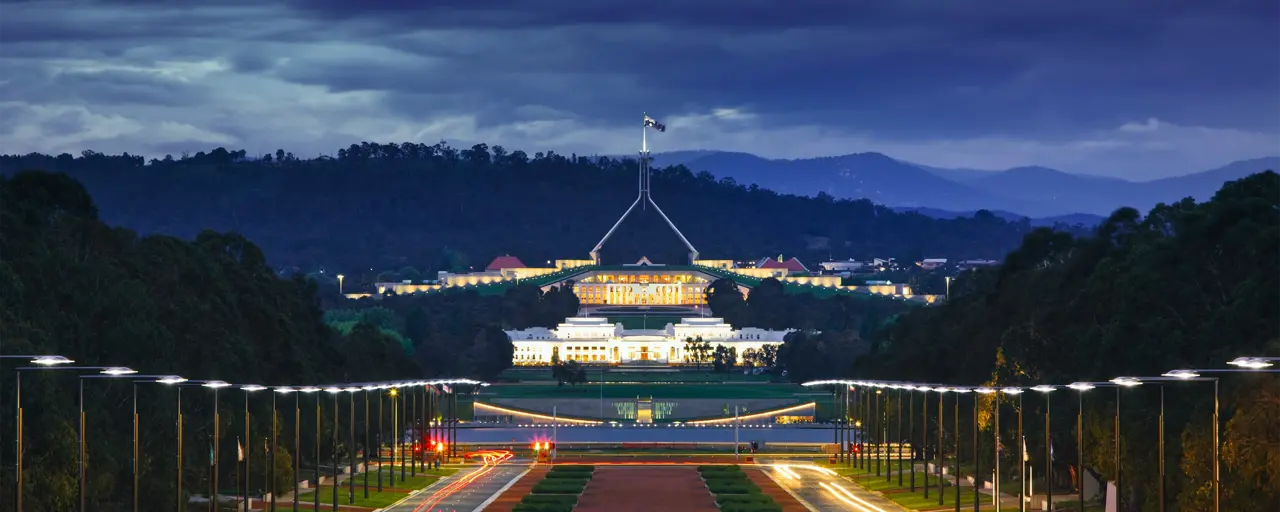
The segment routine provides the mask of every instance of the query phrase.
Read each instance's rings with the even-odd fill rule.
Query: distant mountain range
[[[1021,167],[1000,171],[937,168],[900,160],[878,153],[864,153],[796,160],[767,159],[746,153],[711,151],[679,151],[654,155],[654,166],[684,165],[695,172],[706,171],[720,178],[731,178],[740,184],[753,184],[783,193],[811,196],[823,193],[840,198],[863,198],[900,210],[914,210],[933,217],[966,216],[977,210],[984,209],[1008,218],[1032,217],[1039,223],[1067,222],[1089,224],[1123,206],[1130,206],[1145,211],[1159,202],[1169,203],[1188,197],[1206,201],[1225,183],[1257,172],[1280,169],[1280,157],[1267,157],[1234,162],[1218,168],[1188,175],[1143,182],[1134,182],[1121,179],[1068,173],[1044,167]]]

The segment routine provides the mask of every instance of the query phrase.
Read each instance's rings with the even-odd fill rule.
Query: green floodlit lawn
[[[494,385],[486,388],[480,396],[481,401],[488,397],[511,398],[599,398],[603,392],[603,398],[633,398],[637,396],[650,396],[667,399],[720,398],[773,398],[805,400],[813,400],[816,395],[806,388],[793,384],[667,384],[660,383],[644,384],[609,384],[589,383],[581,385]]]
[[[357,483],[355,491],[355,506],[378,508],[386,507],[408,496],[407,492],[386,491],[377,493],[371,482],[368,500],[364,498],[363,486],[362,481]],[[333,504],[333,486],[321,486],[320,491],[320,504]],[[348,488],[345,484],[338,488],[338,495],[337,504],[342,505],[348,505]],[[309,493],[300,496],[300,503],[314,503],[313,495]]]
[[[702,369],[692,367],[675,371],[633,371],[617,370],[607,367],[603,369],[603,376],[606,383],[615,382],[679,382],[683,383],[696,382],[771,382],[775,377],[767,374],[757,375],[743,375],[741,370],[730,373],[714,372],[705,365]],[[554,382],[550,367],[516,367],[505,370],[500,376],[504,379],[526,382]],[[602,369],[600,366],[587,365],[586,369],[588,384],[594,383],[598,385]]]
[[[430,469],[425,471],[420,470],[413,477],[406,467],[404,482],[400,478],[400,467],[387,467],[382,469],[383,486],[392,486],[391,480],[394,471],[394,487],[404,489],[418,489],[426,487],[442,477],[456,473],[459,469],[443,467],[439,470]],[[355,476],[357,487],[362,487],[364,478],[361,474]],[[377,479],[378,473],[374,472],[369,475],[371,485]]]

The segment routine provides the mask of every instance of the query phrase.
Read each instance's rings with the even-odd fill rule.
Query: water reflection
[[[628,426],[624,427],[559,427],[557,437],[560,442],[733,442],[735,430],[731,427],[674,427],[663,425],[651,427]],[[831,428],[810,427],[744,426],[739,431],[739,440],[744,441],[829,443],[834,440]],[[511,442],[520,443],[550,439],[553,429],[549,426],[533,427],[492,427],[459,428],[458,441],[462,443],[475,442]]]

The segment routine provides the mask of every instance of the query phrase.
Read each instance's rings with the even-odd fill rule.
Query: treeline
[[[444,145],[362,143],[338,151],[336,157],[300,159],[282,151],[258,157],[224,149],[147,161],[136,155],[109,155],[88,151],[80,155],[0,155],[0,172],[37,168],[67,172],[87,185],[109,221],[140,231],[190,237],[205,229],[236,231],[260,243],[273,265],[310,272],[322,267],[346,274],[349,291],[374,281],[378,272],[412,267],[427,277],[440,270],[480,269],[496,256],[512,254],[531,264],[562,258],[583,257],[635,198],[637,161],[516,151],[480,144],[465,150]],[[653,196],[705,258],[753,259],[776,254],[796,255],[810,265],[832,258],[896,257],[905,262],[927,257],[998,258],[1011,251],[1031,228],[1027,222],[1009,223],[983,211],[973,218],[940,220],[913,213],[899,213],[868,202],[784,195],[676,166],[653,171]],[[606,263],[630,263],[645,255],[658,262],[679,263],[687,258],[684,246],[654,211],[639,211],[613,236],[602,252]]]
[[[481,379],[494,379],[504,370],[511,366],[514,347],[504,330],[536,327],[554,327],[568,317],[576,316],[579,304],[571,283],[543,292],[538,286],[525,284],[508,288],[503,295],[483,295],[474,290],[441,292],[426,294],[391,295],[345,302],[346,309],[329,311],[327,317],[335,328],[342,329],[346,325],[359,320],[375,325],[391,336],[403,341],[421,367],[428,372],[437,373],[453,369]]]
[[[343,336],[324,325],[315,284],[300,278],[278,279],[260,249],[241,235],[203,230],[191,242],[166,236],[139,236],[132,231],[105,224],[87,190],[67,175],[27,171],[0,180],[0,354],[59,354],[76,360],[75,366],[129,366],[143,375],[178,375],[193,379],[215,379],[237,384],[285,385],[339,383],[421,377],[424,373],[392,339],[365,324]],[[77,376],[93,371],[24,371],[21,379],[24,416],[25,510],[73,510],[77,508]],[[131,498],[133,379],[84,378],[87,448],[87,502],[92,510],[125,510]],[[145,511],[175,509],[176,395],[173,386],[140,383],[136,388],[140,428],[141,500]],[[182,393],[185,419],[183,476],[185,493],[207,494],[213,430],[214,392],[195,384]],[[14,496],[14,367],[31,364],[23,359],[3,359],[0,425],[5,436],[0,453],[0,492],[10,507]],[[229,387],[218,394],[221,410],[220,479],[232,488],[237,444],[243,431],[244,391]],[[253,394],[253,493],[260,492],[267,466],[262,441],[271,424],[271,391]],[[285,484],[291,469],[292,437],[293,397],[281,395],[281,447],[276,454]],[[301,453],[304,468],[332,458],[335,452],[325,442],[318,462],[308,442]],[[315,432],[314,415],[303,414],[303,432]],[[334,426],[328,414],[319,427],[327,439]],[[363,438],[354,447],[340,442],[338,455],[363,448]],[[310,411],[310,395],[303,406]]]
[[[745,299],[732,280],[720,279],[708,286],[708,306],[713,313],[735,327],[753,327],[776,330],[797,329],[785,337],[785,342],[778,350],[776,364],[787,370],[790,381],[801,382],[823,378],[835,378],[846,374],[855,358],[870,351],[873,336],[889,321],[899,314],[916,307],[901,301],[885,297],[838,294],[823,298],[807,293],[786,294],[784,286],[776,279],[768,278],[752,289]]]
[[[1000,268],[967,272],[951,284],[952,301],[942,306],[914,310],[899,317],[875,342],[870,354],[858,360],[853,374],[860,378],[976,385],[1020,386],[1108,380],[1120,376],[1156,376],[1177,368],[1224,368],[1236,356],[1280,356],[1280,176],[1269,171],[1226,184],[1210,201],[1199,204],[1189,200],[1155,206],[1145,217],[1133,209],[1119,209],[1091,236],[1078,238],[1047,230],[1034,231]],[[1165,395],[1169,485],[1167,501],[1182,510],[1212,510],[1212,426],[1213,385],[1206,382],[1152,383],[1121,391],[1123,510],[1154,510],[1158,499],[1157,419],[1161,390]],[[1220,377],[1223,436],[1221,510],[1265,511],[1280,503],[1279,453],[1280,379],[1275,374],[1205,373],[1205,377]],[[1116,390],[1103,387],[1084,394],[1085,468],[1110,482],[1116,474],[1112,437]],[[1076,458],[1076,391],[1053,392],[1052,426],[1058,481],[1068,486]],[[1024,394],[1026,428],[1040,434],[1026,436],[1033,462],[1042,468],[1044,400],[1039,393]],[[1005,401],[1000,425],[1003,445],[1016,448],[1014,401]],[[991,468],[991,415],[983,415],[983,468]],[[1016,470],[1016,449],[1005,449],[1001,467]],[[971,439],[971,431],[962,420],[961,439]]]

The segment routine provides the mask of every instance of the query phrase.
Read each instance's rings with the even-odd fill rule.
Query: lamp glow
[[[1021,388],[1013,387],[1006,387],[1001,390],[1004,394],[1017,395],[1023,393],[1023,391]]]
[[[1081,392],[1093,389],[1095,388],[1095,385],[1087,382],[1075,382],[1067,385],[1067,387]]]
[[[350,392],[357,392],[361,390],[360,388],[356,387],[348,387],[343,390],[343,391]]]
[[[303,387],[298,389],[298,391],[305,393],[314,393],[320,391],[320,388],[316,387],[309,386],[307,387]]]
[[[36,357],[31,360],[31,363],[44,366],[49,366],[73,363],[74,361],[66,357],[53,355],[54,356],[42,356]]]
[[[1143,384],[1139,379],[1132,377],[1118,377],[1110,380],[1110,382],[1120,386],[1127,387],[1132,387],[1137,386]]]
[[[981,387],[974,390],[974,391],[981,394],[992,394],[997,392],[997,390],[993,388],[985,387]]]
[[[1228,364],[1249,369],[1257,369],[1266,368],[1272,366],[1272,363],[1263,358],[1255,357],[1239,357],[1228,362]]]
[[[203,387],[211,388],[216,389],[230,386],[232,385],[224,381],[216,380],[212,380],[214,381],[209,381],[202,384]]]
[[[138,371],[125,367],[110,367],[103,369],[100,373],[105,375],[118,376],[123,375],[136,374]]]
[[[291,393],[297,391],[297,390],[291,387],[285,386],[283,387],[279,387],[275,388],[275,392],[285,394]]]
[[[1174,370],[1164,373],[1163,376],[1167,377],[1171,377],[1181,379],[1191,379],[1196,378],[1200,376],[1200,374],[1192,370],[1181,369],[1179,370]]]
[[[336,394],[342,392],[343,390],[342,388],[334,387],[329,387],[322,390],[324,391],[331,394]]]
[[[159,377],[156,381],[158,383],[171,385],[186,382],[188,379],[175,375]]]
[[[1053,386],[1047,385],[1040,385],[1030,388],[1030,389],[1038,392],[1045,393],[1051,392],[1057,389]]]
[[[965,388],[952,387],[950,391],[957,393],[968,393],[972,391],[972,390]]]

